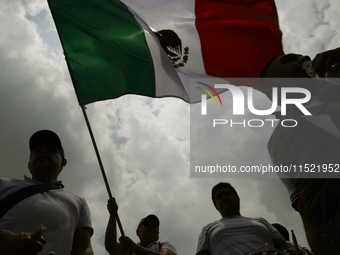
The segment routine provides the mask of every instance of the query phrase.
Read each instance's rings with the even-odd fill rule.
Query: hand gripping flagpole
[[[91,127],[86,113],[86,109],[84,105],[80,105],[85,119],[86,124],[88,128],[91,138],[95,151],[100,167],[101,171],[104,181],[108,194],[110,199],[112,199],[112,194],[109,185],[106,175],[101,159],[96,143]],[[122,236],[125,236],[124,231],[123,229],[117,211],[116,216],[116,220],[117,222]]]

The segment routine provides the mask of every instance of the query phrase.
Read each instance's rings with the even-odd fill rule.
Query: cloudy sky
[[[262,216],[270,222],[279,222],[289,229],[294,229],[300,244],[308,247],[299,215],[290,206],[288,194],[281,182],[276,178],[253,179],[249,177],[239,178],[190,178],[190,106],[179,99],[168,98],[159,100],[136,96],[125,96],[118,99],[95,103],[88,106],[87,111],[96,139],[112,192],[119,204],[119,213],[125,233],[136,241],[135,229],[140,219],[151,213],[157,214],[161,221],[160,232],[160,241],[169,240],[174,244],[180,254],[195,254],[198,236],[202,226],[221,217],[213,207],[210,197],[211,187],[221,181],[230,181],[239,193],[241,200],[241,213],[245,216]],[[86,198],[90,208],[95,231],[92,242],[95,253],[101,255],[107,254],[103,245],[108,215],[106,205],[108,197],[87,128],[75,95],[52,17],[45,0],[0,0],[0,118],[1,124],[0,141],[1,176],[5,177],[22,178],[24,174],[28,174],[27,165],[29,152],[28,141],[31,134],[40,129],[51,129],[58,133],[62,140],[68,162],[60,177],[63,181],[67,190]],[[340,4],[339,0],[276,0],[282,32],[285,52],[301,53],[313,57],[319,52],[339,46]],[[273,128],[265,128],[260,130],[223,130],[221,139],[226,157],[230,157],[230,162],[241,162],[246,165],[266,164],[270,162],[265,148]],[[256,99],[268,103],[266,97],[257,92]],[[229,95],[225,93],[222,100],[227,101]]]

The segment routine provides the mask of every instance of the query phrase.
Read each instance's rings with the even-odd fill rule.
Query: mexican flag
[[[58,31],[71,77],[80,106],[97,101],[116,98],[125,94],[134,94],[152,97],[177,97],[191,103],[200,99],[189,97],[190,78],[217,78],[222,79],[259,77],[261,70],[271,58],[283,54],[281,36],[274,0],[109,0],[47,0]],[[247,84],[259,89],[260,84]]]

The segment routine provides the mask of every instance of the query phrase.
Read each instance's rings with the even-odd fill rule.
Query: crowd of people
[[[28,165],[31,177],[25,176],[24,180],[0,178],[0,254],[10,255],[25,254],[60,254],[89,255],[93,254],[91,239],[93,232],[89,209],[85,199],[65,191],[58,176],[67,163],[61,141],[57,134],[48,130],[42,130],[33,134],[29,140],[30,158]],[[303,83],[305,88],[311,92],[313,97],[308,109],[321,105],[326,109],[314,115],[315,119],[304,119],[294,107],[288,111],[289,118],[299,119],[299,127],[289,129],[279,126],[275,129],[267,147],[274,164],[281,165],[311,163],[339,163],[339,139],[325,127],[325,114],[328,124],[340,130],[340,108],[338,103],[340,99],[340,86],[327,82],[310,79],[311,83]],[[198,239],[196,255],[223,255],[236,254],[243,255],[273,250],[292,251],[288,254],[305,254],[309,252],[289,243],[286,233],[282,232],[263,218],[242,216],[240,212],[240,199],[236,191],[230,183],[220,182],[212,188],[212,201],[221,218],[203,227]],[[340,254],[339,218],[340,204],[339,180],[332,178],[304,178],[304,176],[290,176],[282,179],[290,194],[293,208],[299,212],[305,228],[307,239],[314,254]],[[118,206],[114,198],[108,200],[109,219],[106,232],[105,241],[106,250],[113,255],[153,255],[157,254],[170,255],[177,255],[176,249],[169,241],[159,242],[159,231],[160,221],[156,215],[151,214],[142,219],[135,230],[140,242],[135,244],[129,236],[121,236],[118,241],[116,225]],[[275,58],[267,64],[262,73],[263,78],[272,78],[263,82],[263,90],[270,99],[273,87],[295,86],[298,84],[283,82],[282,78],[308,78],[301,65],[309,58],[296,54],[287,54]],[[340,62],[340,48],[318,54],[313,63],[314,70],[322,77]],[[42,235],[36,236],[31,233],[41,222],[47,229]]]

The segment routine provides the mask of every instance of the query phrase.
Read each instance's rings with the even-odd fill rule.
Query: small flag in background
[[[261,70],[270,59],[283,53],[275,3],[271,0],[166,0],[48,0],[49,5],[57,28],[73,83],[80,106],[97,101],[116,98],[125,94],[135,94],[153,97],[178,97],[188,102],[198,101],[189,97],[190,78],[207,78],[211,77],[230,78],[242,78],[259,77]],[[260,85],[251,84],[255,87]]]

